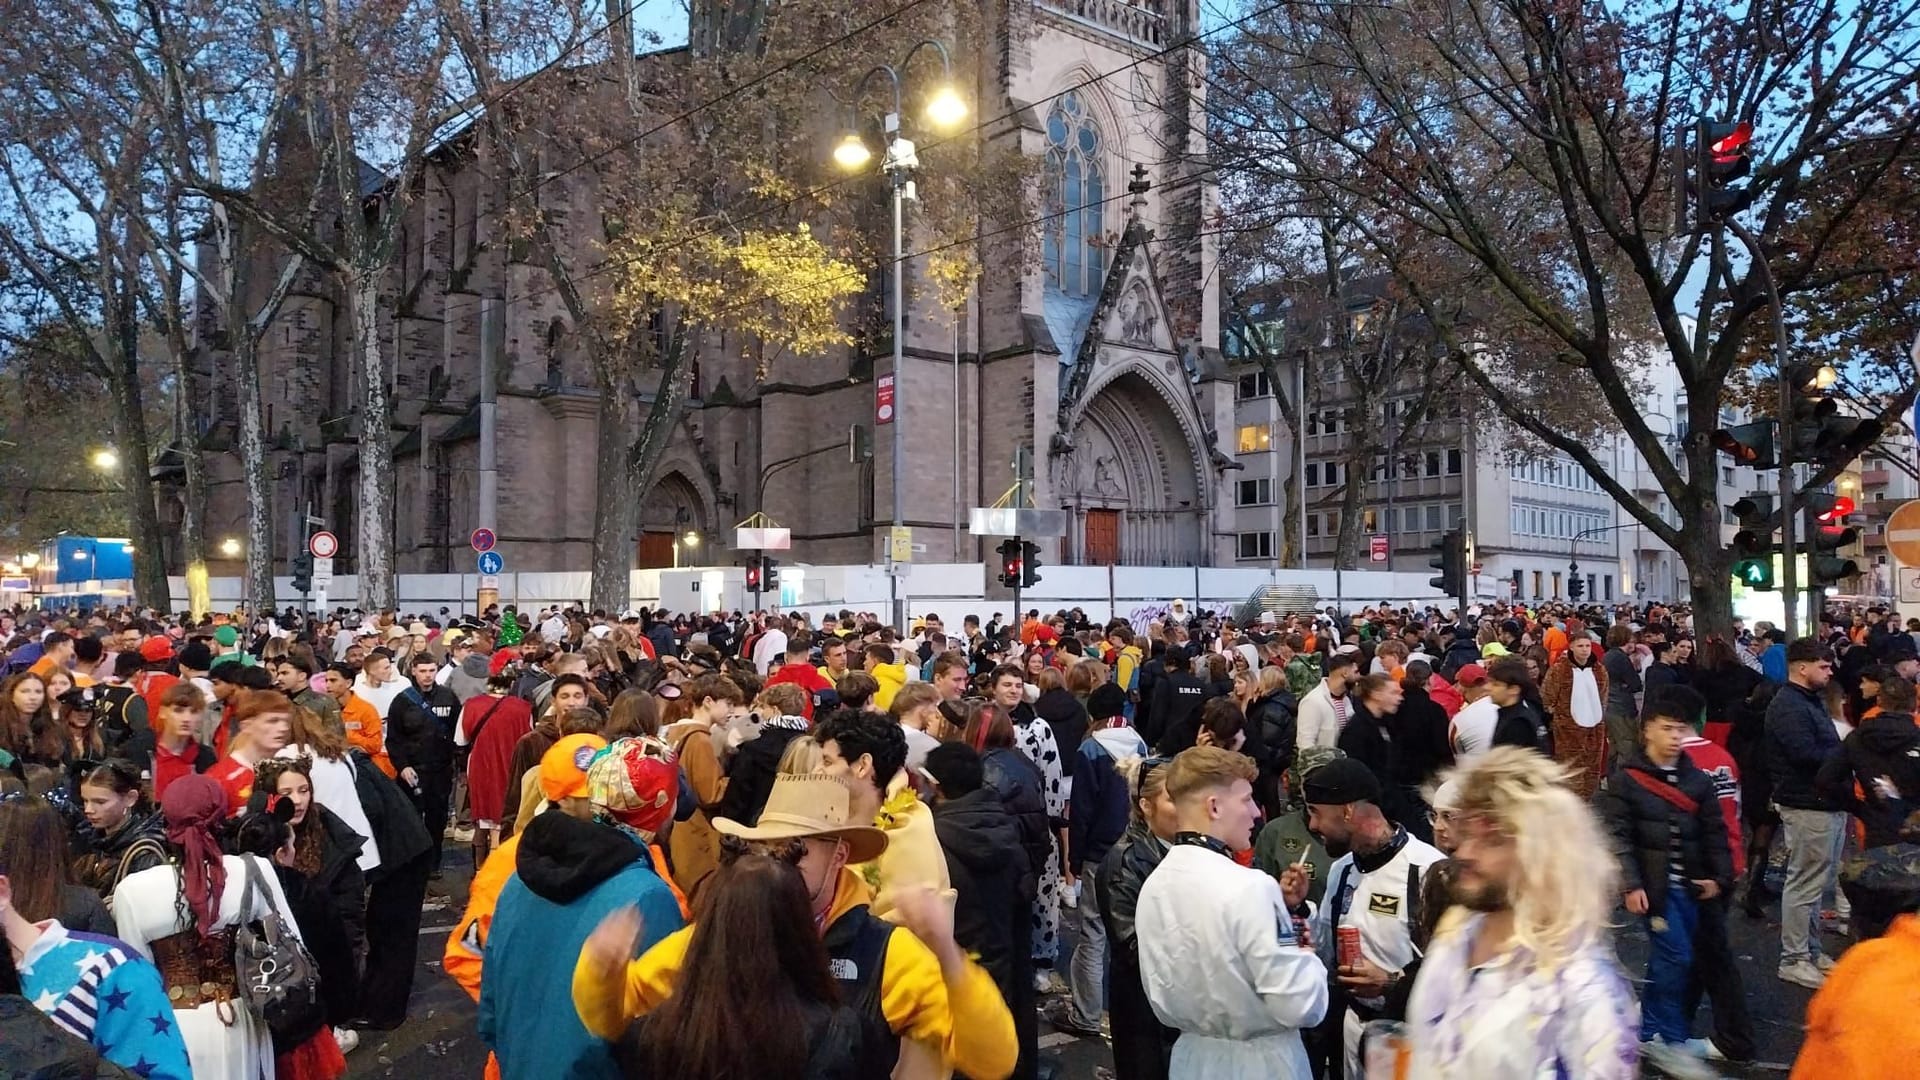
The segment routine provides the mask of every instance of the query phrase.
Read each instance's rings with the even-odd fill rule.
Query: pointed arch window
[[[1100,132],[1096,121],[1078,92],[1070,92],[1058,98],[1047,119],[1046,185],[1048,195],[1043,240],[1043,256],[1050,284],[1067,296],[1084,297],[1097,293],[1104,268],[1103,215],[1106,196]]]

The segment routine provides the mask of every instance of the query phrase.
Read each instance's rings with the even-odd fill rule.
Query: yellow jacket
[[[875,707],[882,711],[888,710],[894,697],[906,681],[906,667],[904,663],[877,664],[870,673],[879,684],[879,688],[872,699]]]
[[[905,1041],[918,1042],[937,1052],[947,1067],[979,1080],[1000,1080],[1012,1074],[1019,1050],[1012,1017],[989,973],[969,959],[953,981],[947,981],[933,952],[907,929],[895,927],[889,940],[881,978],[881,1009],[891,1030]],[[668,936],[626,966],[624,977],[602,978],[583,954],[573,975],[572,996],[579,1017],[590,1032],[609,1041],[619,1038],[632,1019],[650,1012],[669,997],[696,928],[690,925]],[[843,869],[827,922],[829,926],[852,909],[871,903],[871,893],[862,879],[850,869]]]

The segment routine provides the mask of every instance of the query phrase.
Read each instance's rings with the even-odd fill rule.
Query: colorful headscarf
[[[187,903],[199,933],[205,938],[216,932],[220,900],[227,879],[221,850],[213,831],[227,819],[227,796],[221,785],[203,775],[189,774],[173,781],[162,796],[161,805],[168,841],[182,852],[179,870]]]

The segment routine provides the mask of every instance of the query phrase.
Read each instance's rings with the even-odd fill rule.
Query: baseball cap
[[[1455,681],[1457,685],[1478,685],[1486,681],[1488,677],[1486,669],[1482,665],[1475,663],[1470,663],[1462,666],[1456,673]]]
[[[571,797],[583,797],[589,794],[587,773],[594,756],[607,745],[605,739],[596,734],[575,734],[560,739],[542,756],[539,768],[539,780],[542,793],[549,802]]]
[[[592,803],[620,823],[650,838],[673,817],[675,800],[679,787],[679,771],[670,747],[657,738],[636,737],[619,739],[591,761],[587,776],[587,795]]]
[[[221,625],[214,630],[213,639],[222,647],[230,647],[236,644],[238,637],[238,631],[231,625]]]
[[[172,659],[174,652],[171,642],[164,636],[148,637],[139,647],[139,653],[142,659],[150,663],[160,663]]]

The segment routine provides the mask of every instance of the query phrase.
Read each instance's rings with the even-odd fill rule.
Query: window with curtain
[[[1046,162],[1049,199],[1043,237],[1043,256],[1050,282],[1066,296],[1085,297],[1097,293],[1103,268],[1102,224],[1106,191],[1100,155],[1100,136],[1096,122],[1078,92],[1070,92],[1058,98],[1047,120],[1048,148]]]

